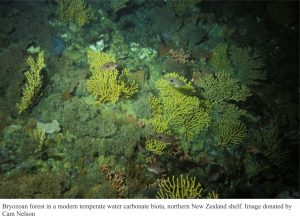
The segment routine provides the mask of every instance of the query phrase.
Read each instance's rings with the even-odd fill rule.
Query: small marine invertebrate
[[[115,191],[119,197],[123,197],[127,194],[128,188],[126,185],[125,178],[125,169],[119,169],[111,170],[108,166],[104,165],[101,167],[101,171],[102,171],[104,175],[106,180],[110,183],[112,187]]]
[[[151,96],[149,100],[149,102],[151,109],[152,116],[156,116],[161,115],[163,111],[162,108],[162,107],[158,98],[159,97],[153,96]]]
[[[232,72],[232,68],[230,62],[228,58],[228,53],[227,55],[228,49],[228,45],[224,43],[220,43],[222,44],[218,44],[213,50],[213,52],[211,58],[211,65],[215,72],[216,73],[220,72],[218,71],[223,71],[226,73],[231,74]]]
[[[175,60],[180,63],[184,63],[182,64],[188,63],[190,62],[189,57],[190,59],[190,53],[187,53],[189,52],[183,50],[182,48],[178,50],[175,50],[171,48],[168,53],[169,53],[171,57]]]
[[[94,17],[94,15],[91,6],[86,4],[87,3],[83,0],[59,0],[58,3],[58,13],[59,19],[65,22],[72,22],[78,24],[80,27],[84,25],[89,23]]]
[[[219,194],[217,192],[213,191],[212,191],[208,193],[207,198],[210,199],[219,199]]]
[[[266,160],[268,161],[267,165],[265,164],[267,163],[259,163],[260,168],[261,167],[271,165],[274,166],[281,168],[285,168],[284,167],[289,159],[289,154],[287,150],[281,146],[282,142],[282,140],[279,135],[279,129],[277,124],[275,121],[271,121],[269,124],[259,130],[255,130],[251,131],[252,138],[251,143],[255,147],[259,148],[260,153],[264,155]]]
[[[235,74],[239,81],[244,84],[249,86],[258,85],[260,80],[265,80],[266,78],[266,73],[267,72],[262,69],[265,65],[260,55],[249,47],[243,48],[239,48],[234,46],[230,48],[230,57],[235,70]]]
[[[272,173],[276,170],[283,170],[285,171],[290,168],[288,164],[291,163],[291,156],[286,144],[282,142],[283,140],[280,135],[277,121],[272,120],[264,126],[259,128],[249,130],[249,138],[247,143],[246,150],[249,154],[247,154],[244,160],[245,170],[246,175],[249,180],[260,179],[263,173]],[[276,178],[274,175],[272,178]]]
[[[162,79],[158,80],[155,85],[159,91],[159,97],[152,96],[149,101],[151,108],[152,117],[147,122],[155,128],[156,135],[161,134],[169,135],[174,138],[173,133],[180,136],[183,140],[190,141],[203,129],[210,123],[210,117],[208,113],[210,108],[209,104],[204,101],[199,100],[197,97],[188,95],[189,94],[193,94],[195,90],[191,84],[183,77],[175,73],[170,73],[165,75]],[[155,139],[154,137],[148,137],[146,144],[146,149],[160,155],[169,143],[162,140]],[[175,87],[170,81],[170,79],[174,79],[183,84],[179,87]]]
[[[122,93],[126,96],[124,97],[128,98],[134,95],[138,90],[138,85],[131,76],[131,75],[128,70],[128,69],[124,68],[119,78],[122,88]]]
[[[97,101],[100,103],[108,103],[106,102],[116,103],[118,100],[122,92],[123,87],[119,80],[118,79],[118,71],[116,70],[112,70],[114,71],[102,72],[97,73],[89,78],[86,82],[87,88],[89,92],[97,97]]]
[[[227,44],[222,43],[214,48],[211,59],[211,66],[214,70],[214,73],[207,73],[200,76],[195,76],[195,82],[199,87],[203,89],[203,96],[207,98],[213,105],[221,102],[238,101],[244,101],[251,95],[249,86],[257,85],[260,80],[264,80],[266,77],[266,73],[262,69],[264,63],[259,54],[250,48],[238,48],[233,46],[229,49]]]
[[[157,140],[151,139],[147,139],[145,145],[145,147],[147,151],[152,152],[158,155],[162,155],[165,148],[166,148],[167,144],[163,142]]]
[[[41,150],[42,146],[44,143],[46,139],[46,134],[43,128],[37,127],[33,132],[34,137],[37,142],[38,140],[39,145],[37,149],[38,151]]]
[[[26,82],[25,86],[22,89],[22,97],[20,103],[17,103],[17,107],[19,111],[19,114],[24,112],[25,111],[32,105],[34,101],[37,97],[41,89],[43,76],[41,74],[42,69],[45,67],[44,60],[44,53],[40,52],[36,61],[35,61],[31,55],[28,59],[27,62],[30,67],[29,71],[25,72]]]
[[[214,120],[212,124],[212,129],[215,131],[219,146],[228,146],[233,145],[240,144],[243,139],[246,135],[247,133],[246,126],[241,122],[240,117],[243,116],[248,115],[246,111],[239,108],[236,105],[224,102],[221,102],[213,105],[215,106],[212,109],[212,115]]]
[[[231,75],[235,78],[242,84],[249,86],[256,85],[262,80],[266,79],[266,72],[262,69],[265,65],[261,57],[258,52],[254,50],[249,47],[244,48],[240,48],[233,46],[229,48],[227,44],[222,43],[215,47],[212,54],[211,65],[214,70],[216,74],[221,71],[223,71]]]
[[[227,122],[238,122],[241,116],[245,116],[247,113],[247,111],[242,109],[241,109],[234,104],[227,103],[225,102],[220,102],[222,103],[215,104],[212,110],[213,115],[212,113],[214,119],[219,120],[221,120]]]
[[[91,72],[93,75],[97,73],[98,72],[103,71],[106,69],[102,67],[107,63],[116,62],[116,60],[114,56],[108,53],[100,52],[92,50],[90,50],[87,52],[87,56],[90,67],[89,67]]]
[[[203,93],[202,91],[203,96],[213,104],[214,104],[226,101],[244,101],[251,95],[250,91],[248,87],[244,85],[239,83],[238,79],[233,78],[231,74],[223,70],[222,70],[215,74],[216,75],[210,74],[205,74],[197,79],[197,85],[203,89]]]
[[[196,178],[183,177],[181,174],[180,177],[178,177],[172,176],[171,180],[169,176],[167,179],[163,180],[158,183],[159,189],[158,194],[157,192],[156,198],[167,199],[190,199],[201,198],[203,189],[200,183],[196,182]]]
[[[113,13],[115,13],[122,9],[126,7],[126,5],[129,0],[112,0],[110,4],[113,11]]]
[[[247,131],[246,127],[243,123],[239,122],[232,122],[220,121],[219,123],[218,121],[216,128],[215,127],[217,137],[218,139],[218,144],[222,146],[235,145],[240,144],[243,139],[247,134]]]
[[[210,121],[210,117],[208,113],[209,108],[209,104],[204,101],[199,100],[196,96],[190,96],[189,94],[194,92],[194,88],[185,78],[180,76],[175,73],[169,73],[171,74],[166,74],[164,78],[157,81],[155,85],[159,91],[159,104],[154,100],[152,101],[151,106],[154,105],[153,109],[157,114],[153,115],[154,119],[157,118],[166,125],[168,125],[168,129],[177,133],[183,136],[185,140],[192,140],[194,136],[198,134],[198,132],[204,128],[208,125]],[[169,82],[166,78],[175,78],[181,80],[185,85],[179,88],[174,88]],[[166,131],[155,131],[159,133]]]
[[[88,79],[86,83],[88,91],[92,94],[96,96],[99,103],[106,103],[110,102],[112,103],[116,103],[122,94],[127,98],[131,96],[138,91],[138,86],[135,81],[131,78],[129,73],[127,69],[123,70],[120,76],[118,71],[115,67],[108,70],[104,65],[110,64],[114,64],[115,58],[111,55],[106,53],[98,52],[90,50],[87,55],[88,55],[88,60],[90,65],[90,69],[93,75]]]
[[[166,134],[170,133],[168,129],[168,123],[163,120],[161,114],[157,114],[161,111],[158,110],[161,110],[160,104],[155,104],[158,103],[158,100],[155,96],[151,97],[150,101],[152,109],[151,111],[153,116],[149,121],[149,122],[154,128],[157,134],[158,133],[166,133]],[[156,154],[161,155],[166,147],[168,145],[167,144],[159,140],[156,140],[151,137],[147,137],[149,138],[146,140],[145,146],[147,150]],[[156,113],[157,115],[154,114]]]

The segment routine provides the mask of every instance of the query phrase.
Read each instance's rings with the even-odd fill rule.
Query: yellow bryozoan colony
[[[116,60],[112,55],[105,53],[90,50],[88,53],[88,60],[90,65],[90,69],[92,76],[88,79],[86,83],[88,91],[93,95],[97,97],[97,102],[102,103],[116,103],[119,99],[120,96],[130,97],[138,91],[138,86],[136,82],[132,78],[131,80],[130,74],[127,69],[124,69],[120,75],[116,67]]]
[[[31,55],[28,59],[27,62],[30,67],[29,71],[25,72],[26,82],[25,86],[23,86],[22,91],[22,97],[20,102],[16,105],[20,115],[22,113],[25,111],[32,105],[34,101],[37,97],[41,89],[43,76],[42,77],[41,72],[45,66],[44,61],[44,53],[40,52],[36,61],[35,61]]]

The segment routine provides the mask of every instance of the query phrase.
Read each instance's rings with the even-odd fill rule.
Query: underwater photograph
[[[230,1],[204,0],[0,0],[0,199],[19,198],[45,198],[154,199],[180,199],[291,198],[299,199],[299,147],[300,141],[299,118],[299,1]]]

